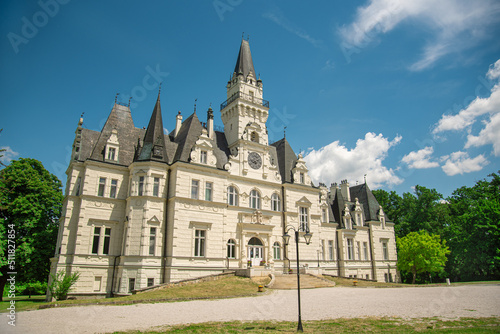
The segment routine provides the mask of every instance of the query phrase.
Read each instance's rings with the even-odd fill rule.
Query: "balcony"
[[[269,101],[259,98],[256,97],[252,95],[247,94],[240,92],[238,92],[232,96],[224,102],[221,104],[220,109],[221,111],[228,105],[234,101],[239,98],[253,103],[259,105],[269,108]]]

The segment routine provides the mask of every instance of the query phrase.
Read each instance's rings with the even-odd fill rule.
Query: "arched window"
[[[279,242],[275,242],[273,246],[273,256],[275,260],[280,260],[281,258],[281,249],[280,244]]]
[[[233,186],[229,186],[228,189],[228,205],[234,206],[238,206],[238,193],[237,189]]]
[[[254,142],[258,142],[259,140],[258,135],[255,131],[251,133],[251,141]]]
[[[234,239],[229,239],[227,243],[227,258],[234,259],[236,258],[236,244]]]
[[[274,211],[280,211],[281,209],[281,203],[280,196],[276,193],[274,193],[271,198],[271,210]]]
[[[250,193],[250,199],[249,204],[250,208],[256,209],[260,209],[261,207],[261,200],[260,193],[256,190],[252,190]]]

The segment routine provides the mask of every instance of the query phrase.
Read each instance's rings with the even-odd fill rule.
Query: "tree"
[[[42,163],[34,159],[23,158],[13,161],[6,167],[0,171],[0,274],[0,291],[3,291],[8,277],[7,273],[13,271],[17,272],[16,283],[35,281],[46,281],[50,267],[49,258],[53,256],[58,232],[58,222],[61,212],[63,195],[61,189],[62,185],[60,181],[43,167]],[[11,250],[15,244],[15,263],[9,263],[8,251],[11,246]]]
[[[440,236],[430,234],[424,230],[417,232],[412,232],[401,238],[397,237],[398,253],[398,269],[404,271],[411,272],[413,276],[412,284],[415,284],[416,275],[419,273],[428,272],[439,272],[443,270],[447,259],[447,256],[450,252],[445,241],[441,242]]]
[[[57,300],[66,300],[68,293],[73,285],[75,284],[81,274],[77,272],[70,274],[66,273],[61,270],[56,275],[50,274],[52,280],[48,288],[50,292],[52,297],[53,297]]]
[[[484,180],[477,181],[473,187],[462,187],[454,191],[448,200],[452,219],[447,235],[452,253],[446,270],[457,280],[475,280],[500,279],[500,176],[494,173],[489,175],[492,181]]]

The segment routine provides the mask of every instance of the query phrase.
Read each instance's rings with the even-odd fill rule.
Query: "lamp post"
[[[283,236],[284,243],[287,247],[291,236],[287,233],[292,229],[295,233],[296,252],[297,256],[297,271],[298,303],[298,324],[297,331],[303,332],[302,324],[301,319],[301,311],[300,288],[300,284],[299,261],[299,232],[293,225],[289,225],[285,227],[285,232]],[[311,240],[312,236],[307,225],[306,227],[306,232],[304,236],[305,241],[308,246]]]

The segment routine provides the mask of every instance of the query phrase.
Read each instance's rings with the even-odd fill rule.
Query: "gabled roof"
[[[196,112],[195,112],[190,116],[183,122],[178,134],[174,139],[174,142],[178,145],[176,153],[173,161],[189,161],[191,150],[200,135],[201,135],[203,127],[200,122],[197,116]]]
[[[243,73],[245,79],[250,72],[255,76],[256,76],[253,64],[249,43],[247,40],[242,39],[240,48],[236,64],[234,71],[236,74]]]
[[[105,147],[113,129],[117,129],[117,135],[120,146],[119,158],[117,164],[122,165],[130,165],[133,161],[136,146],[139,138],[143,138],[144,134],[144,130],[135,128],[129,108],[118,104],[115,104],[104,126],[100,133],[96,143],[92,142],[85,142],[82,140],[82,150],[88,150],[89,147],[85,148],[84,146],[92,146],[92,152],[88,159],[100,161],[105,161]],[[85,131],[89,135],[95,138],[95,135],[89,131]]]
[[[287,140],[284,138],[270,145],[276,148],[279,169],[281,176],[282,182],[286,182],[290,183],[293,181],[292,176],[292,170],[294,167],[297,157],[294,152]]]

